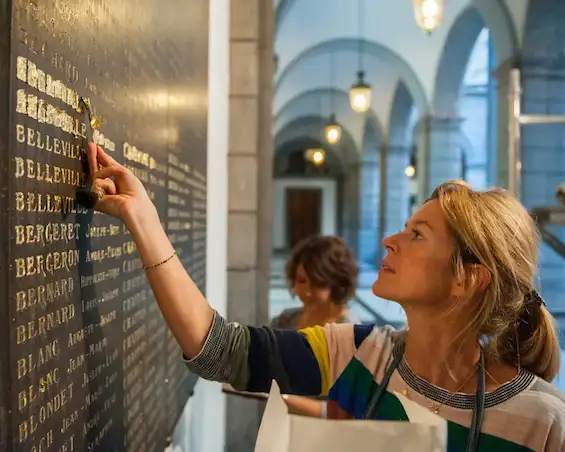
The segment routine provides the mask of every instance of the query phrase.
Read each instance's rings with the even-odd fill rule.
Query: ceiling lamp
[[[415,167],[412,165],[410,165],[405,168],[405,175],[410,178],[413,178],[415,175]]]
[[[365,83],[364,78],[364,71],[357,71],[358,78],[357,82],[351,86],[350,93],[350,104],[352,109],[356,112],[363,113],[367,111],[370,107],[371,103],[371,88],[369,84]]]
[[[320,148],[315,148],[311,149],[307,149],[305,152],[305,159],[312,162],[313,163],[318,166],[322,165],[324,163],[326,155],[324,149]]]
[[[444,7],[443,0],[414,0],[414,10],[416,22],[420,28],[424,30],[427,34],[431,34],[431,32],[439,26],[442,20]]]
[[[326,139],[329,144],[335,144],[339,142],[341,138],[342,131],[341,127],[337,122],[334,114],[332,114],[329,121],[326,125],[324,130]]]

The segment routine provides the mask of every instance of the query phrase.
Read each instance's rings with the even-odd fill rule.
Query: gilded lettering
[[[35,413],[31,415],[19,425],[19,442],[21,443],[31,436],[33,436],[40,426],[44,425],[56,416],[62,407],[66,406],[72,399],[73,395],[73,388],[74,384],[70,383],[62,389],[44,404],[40,406],[39,410]]]
[[[33,353],[28,354],[27,357],[18,359],[17,366],[17,378],[20,379],[29,373],[41,368],[45,364],[47,364],[59,357],[60,349],[59,340],[55,338],[55,340],[41,347]]]
[[[40,377],[37,388],[33,385],[29,385],[27,389],[18,393],[18,408],[21,413],[28,405],[33,403],[38,398],[39,394],[45,393],[52,385],[58,385],[60,380],[59,375],[59,369],[55,368],[46,374]]]
[[[83,214],[87,213],[87,210],[79,205],[74,197],[57,195],[48,193],[18,192],[14,193],[16,210],[19,212],[24,212],[58,213],[69,214],[73,213]]]
[[[17,57],[16,71],[16,75],[18,79],[24,82],[27,82],[27,58],[20,56]]]
[[[76,315],[76,310],[74,304],[69,304],[71,305],[64,306],[56,310],[37,317],[30,321],[16,326],[16,343],[19,345],[23,344],[39,336],[44,336],[49,332],[62,325],[68,324]]]
[[[64,251],[56,251],[47,253],[44,255],[35,255],[14,259],[16,274],[16,278],[38,275],[42,276],[53,275],[57,272],[63,270],[69,271],[78,264],[79,254],[79,250],[66,250]]]
[[[16,112],[19,113],[23,114],[27,114],[27,96],[24,90],[23,89],[19,89],[17,90],[16,99]]]

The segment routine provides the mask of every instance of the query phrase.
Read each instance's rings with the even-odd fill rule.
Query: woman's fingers
[[[114,159],[104,151],[98,145],[97,150],[97,159],[100,164],[104,167],[113,166],[122,166]]]
[[[89,142],[88,145],[88,159],[90,170],[92,174],[99,170],[100,166],[104,167],[113,166],[121,166],[120,164],[93,142]]]
[[[114,182],[110,179],[102,179],[98,178],[93,181],[92,190],[94,192],[98,191],[100,189],[104,190],[105,193],[109,195],[113,195],[117,194],[117,190]]]
[[[88,151],[87,153],[90,172],[92,176],[99,168],[97,157],[97,147],[95,143],[90,142],[89,144],[88,142]]]
[[[106,179],[112,177],[118,176],[119,174],[123,174],[124,168],[120,166],[112,165],[103,168],[97,171],[93,174],[93,180],[96,179]]]

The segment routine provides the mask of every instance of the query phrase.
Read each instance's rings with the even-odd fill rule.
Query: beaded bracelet
[[[146,270],[161,266],[162,265],[166,263],[172,259],[177,255],[177,252],[175,250],[174,253],[170,256],[164,260],[158,263],[150,265],[143,265],[142,267],[146,272]]]

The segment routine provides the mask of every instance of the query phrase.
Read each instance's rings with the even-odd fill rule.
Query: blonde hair
[[[561,354],[556,329],[551,315],[541,300],[532,298],[533,279],[537,269],[537,229],[534,222],[520,202],[501,188],[481,192],[473,190],[463,181],[450,181],[436,188],[429,200],[438,200],[456,243],[456,250],[453,256],[453,267],[456,277],[468,282],[470,290],[474,293],[478,283],[478,275],[473,266],[468,264],[482,264],[490,273],[490,280],[482,293],[482,301],[473,309],[474,315],[469,327],[476,331],[480,338],[484,338],[487,353],[496,359],[520,366],[548,381],[552,381],[559,371]]]

